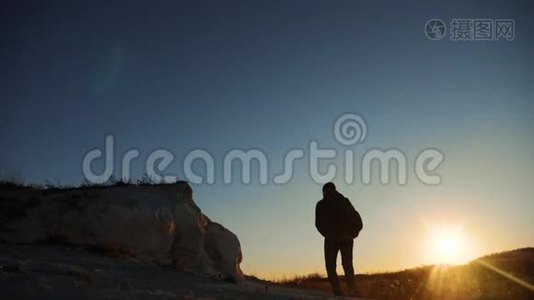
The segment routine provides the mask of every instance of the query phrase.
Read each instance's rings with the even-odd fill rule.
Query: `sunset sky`
[[[71,6],[70,2],[50,4],[38,2],[3,4],[0,22],[0,100],[0,169],[3,177],[18,176],[28,183],[58,182],[62,184],[78,184],[83,181],[82,160],[88,150],[104,147],[106,133],[115,136],[116,177],[120,177],[120,158],[128,149],[138,149],[142,156],[132,163],[133,178],[145,173],[143,160],[155,149],[168,149],[176,158],[164,173],[183,178],[182,161],[191,149],[205,149],[215,158],[215,184],[193,184],[195,201],[208,216],[238,234],[244,252],[243,269],[247,273],[271,278],[313,272],[324,272],[322,238],[314,227],[314,204],[321,199],[321,184],[310,179],[307,158],[295,161],[293,178],[286,184],[259,184],[255,174],[250,184],[223,184],[221,167],[225,154],[232,149],[261,149],[269,158],[269,175],[282,173],[285,154],[293,148],[307,148],[310,141],[338,150],[336,185],[362,215],[364,228],[354,246],[356,273],[399,269],[440,262],[463,263],[480,255],[534,245],[533,200],[534,164],[534,37],[534,3],[527,1],[456,1],[432,5],[426,1],[341,1],[337,2],[299,1],[191,1],[153,7],[132,2],[111,6],[105,2],[92,1]],[[515,19],[515,40],[473,41],[429,40],[425,35],[425,23],[434,17],[449,23],[453,18]],[[408,159],[408,184],[379,184],[377,174],[370,185],[361,184],[359,161],[367,149],[400,149]],[[347,147],[336,142],[332,130],[335,119],[348,112],[363,116],[368,127],[366,140],[352,148],[356,154],[355,183],[344,183],[340,157]],[[415,156],[425,148],[439,149],[446,157],[437,170],[443,182],[436,186],[425,185],[416,179],[413,169]]]

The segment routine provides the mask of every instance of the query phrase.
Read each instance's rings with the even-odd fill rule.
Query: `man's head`
[[[336,186],[331,182],[327,182],[329,183],[324,184],[322,188],[323,197],[326,197],[331,195],[335,193],[336,191]]]

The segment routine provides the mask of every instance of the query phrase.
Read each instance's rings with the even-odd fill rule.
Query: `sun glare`
[[[442,237],[441,240],[438,245],[439,249],[440,257],[444,258],[446,260],[451,260],[458,254],[459,246],[457,237],[451,236],[449,237]]]
[[[427,243],[427,257],[430,263],[447,264],[459,264],[466,263],[471,258],[469,243],[465,233],[460,226],[437,226],[429,228]]]

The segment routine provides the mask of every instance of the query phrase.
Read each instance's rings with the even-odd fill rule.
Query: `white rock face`
[[[24,207],[24,216],[6,223],[8,230],[4,230],[0,237],[4,242],[23,242],[28,243],[52,240],[70,244],[90,246],[120,254],[132,255],[141,260],[157,264],[171,264],[181,271],[190,272],[200,276],[213,277],[223,279],[240,280],[244,277],[239,267],[242,257],[240,244],[237,236],[219,224],[212,221],[202,213],[193,200],[191,187],[183,181],[174,184],[137,186],[131,185],[72,189],[55,191],[47,191],[32,189],[25,189],[21,191],[0,191],[1,202],[12,201],[19,203],[31,203],[35,207]],[[3,228],[7,227],[3,219]]]

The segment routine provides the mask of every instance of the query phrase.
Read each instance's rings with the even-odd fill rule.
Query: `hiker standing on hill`
[[[348,199],[338,192],[334,184],[330,182],[324,185],[322,189],[323,199],[318,202],[316,206],[316,217],[315,224],[318,231],[325,237],[324,244],[325,265],[332,290],[335,295],[343,295],[338,278],[336,269],[337,252],[341,252],[342,263],[345,275],[345,279],[349,290],[349,295],[356,295],[353,264],[353,246],[354,240],[358,235],[363,226],[361,218],[359,214]]]

